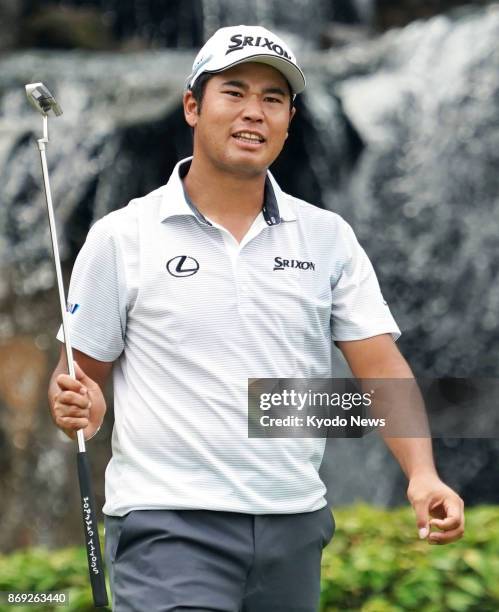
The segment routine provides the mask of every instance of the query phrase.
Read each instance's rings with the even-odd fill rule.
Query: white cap
[[[187,88],[191,88],[202,73],[218,73],[236,65],[248,62],[257,62],[270,65],[282,73],[289,83],[294,95],[303,91],[305,87],[305,76],[297,64],[295,56],[283,40],[268,30],[260,26],[250,26],[240,25],[238,26],[224,27],[217,30],[201,49],[195,59],[190,76],[187,81]]]

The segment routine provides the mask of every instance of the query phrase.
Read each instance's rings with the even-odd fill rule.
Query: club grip
[[[92,488],[88,458],[86,452],[77,452],[77,464],[80,489],[85,541],[90,579],[94,603],[94,607],[103,607],[108,605],[108,601],[105,578],[104,567],[102,560],[101,550],[98,529],[98,524]]]

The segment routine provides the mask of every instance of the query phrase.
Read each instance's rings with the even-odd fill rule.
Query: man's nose
[[[264,114],[263,111],[262,102],[257,95],[249,95],[247,98],[243,113],[244,118],[251,121],[263,121]]]

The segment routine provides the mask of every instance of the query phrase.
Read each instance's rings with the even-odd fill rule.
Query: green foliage
[[[479,507],[466,511],[466,534],[463,540],[446,546],[433,546],[418,539],[414,516],[410,507],[399,510],[382,510],[361,505],[334,510],[337,527],[335,536],[323,555],[321,612],[497,612],[499,608],[499,507]],[[69,596],[69,606],[14,606],[0,605],[0,612],[30,612],[34,610],[63,612],[87,612],[94,610],[89,586],[86,556],[83,548],[70,548],[56,551],[33,549],[19,551],[7,556],[0,556],[0,591],[32,592],[63,591]]]
[[[418,539],[414,515],[410,508],[387,511],[361,505],[334,511],[337,527],[336,535],[324,552],[321,587],[321,612],[497,612],[499,608],[499,507],[477,507],[466,512],[466,534],[462,540],[448,545],[432,545]]]
[[[6,556],[0,555],[0,592],[34,593],[63,592],[67,595],[67,604],[58,606],[37,604],[23,605],[0,605],[0,612],[61,612],[89,612],[94,610],[92,595],[89,584],[88,567],[86,553],[84,547],[51,550],[36,548],[19,551]],[[103,527],[99,528],[101,543],[104,542]],[[100,608],[104,611],[111,608]],[[110,591],[108,583],[108,595]]]

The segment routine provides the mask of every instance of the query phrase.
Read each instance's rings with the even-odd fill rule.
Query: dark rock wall
[[[77,48],[101,50],[111,49],[176,48],[196,48],[218,27],[240,23],[261,23],[298,35],[312,48],[341,43],[367,36],[370,32],[381,32],[396,27],[402,27],[417,19],[425,19],[462,7],[477,8],[494,2],[490,0],[349,0],[275,0],[271,3],[255,0],[169,0],[165,3],[155,0],[0,0],[0,48],[37,48],[62,49]]]

